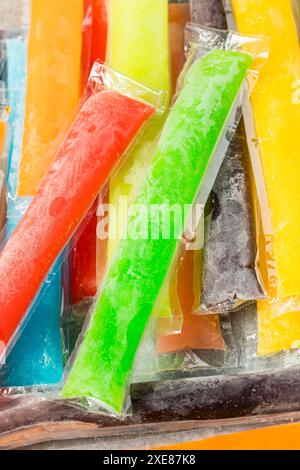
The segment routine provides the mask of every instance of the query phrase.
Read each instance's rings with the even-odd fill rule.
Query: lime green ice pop
[[[112,262],[83,340],[72,368],[61,394],[66,397],[90,397],[101,401],[103,406],[118,413],[123,411],[137,350],[158,296],[175,255],[182,229],[175,216],[169,217],[170,237],[163,237],[165,219],[156,217],[155,205],[162,205],[166,207],[191,205],[195,200],[214,155],[214,151],[224,131],[242,84],[252,60],[248,54],[234,51],[216,50],[195,61],[186,74],[182,90],[166,122],[153,158],[135,202],[135,207],[140,209],[131,213],[128,218],[128,237],[120,241],[115,257]],[[146,229],[141,229],[141,237],[133,236],[137,227],[144,227],[146,219]],[[187,216],[183,216],[183,226],[187,221]]]
[[[106,62],[114,69],[147,87],[165,91],[168,95],[170,82],[169,71],[168,0],[115,0],[108,3],[108,37]],[[163,117],[151,124],[134,146],[128,153],[124,162],[117,173],[110,180],[109,202],[116,210],[116,219],[117,227],[110,219],[109,230],[108,257],[110,261],[118,245],[123,228],[117,221],[126,219],[127,213],[120,215],[122,208],[119,204],[120,198],[127,198],[129,204],[133,202],[136,189],[144,174],[150,159],[153,155],[163,123]]]
[[[169,102],[170,81],[169,70],[169,45],[168,0],[115,0],[107,3],[108,17],[108,36],[106,61],[114,69],[148,87],[164,91]],[[109,225],[108,260],[110,262],[116,251],[120,239],[125,228],[127,217],[127,209],[119,202],[126,198],[129,205],[133,203],[140,183],[142,183],[144,175],[154,153],[167,113],[165,113],[159,118],[152,122],[129,151],[122,165],[110,180],[109,197],[110,206],[114,208],[114,217],[110,217]],[[157,316],[162,317],[172,318],[171,307],[169,301],[169,292],[166,288],[165,302],[166,308],[157,308]]]

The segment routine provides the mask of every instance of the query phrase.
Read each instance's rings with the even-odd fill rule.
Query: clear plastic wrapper
[[[164,90],[169,96],[170,92],[169,56],[168,15],[168,0],[155,0],[151,2],[137,0],[127,3],[120,0],[108,3],[108,18],[109,22],[107,52],[107,62],[114,68],[147,86]],[[111,178],[109,192],[109,201],[114,215],[109,222],[108,263],[112,259],[126,225],[127,213],[125,206],[129,210],[141,184],[152,157],[166,117],[166,113],[159,122],[155,122],[138,142],[136,146],[132,148],[130,154],[117,173]],[[161,305],[158,305],[155,315],[169,320],[169,325],[172,329],[172,320],[176,313],[172,311],[170,303],[169,286],[170,281],[166,280]]]
[[[168,117],[153,158],[135,202],[135,210],[128,218],[126,236],[120,243],[103,284],[99,297],[91,311],[92,315],[85,328],[62,392],[64,397],[86,397],[90,403],[97,399],[106,408],[118,413],[126,410],[128,386],[131,379],[137,350],[167,275],[172,265],[179,241],[191,217],[191,206],[197,201],[202,212],[216,176],[238,122],[237,114],[241,114],[242,103],[257,79],[259,69],[264,63],[267,51],[264,39],[246,38],[231,33],[230,35],[203,28],[202,42],[192,49],[191,56],[181,80],[181,92]],[[149,210],[153,204],[169,208],[175,205],[181,210],[180,221],[172,211],[168,224],[168,236],[164,235],[165,225],[151,215],[148,220]],[[182,214],[183,206],[188,206],[189,210]],[[203,108],[208,118],[203,120]],[[197,53],[198,60],[194,60]]]
[[[249,153],[243,125],[242,122],[228,150],[226,157],[214,186],[206,212],[205,237],[204,249],[202,295],[197,310],[201,312],[210,311],[214,313],[238,308],[244,303],[265,297],[261,282],[261,277],[257,263],[258,251],[254,220],[254,213],[252,199],[251,176]],[[221,29],[227,29],[226,18],[222,0],[210,0],[209,2],[201,0],[190,1],[192,22]],[[187,28],[186,41],[197,41],[197,25]]]
[[[203,251],[203,282],[200,312],[210,311],[214,312],[233,310],[240,307],[246,302],[266,298],[261,283],[261,277],[257,265],[258,253],[250,181],[251,183],[251,172],[247,142],[244,131],[244,127],[241,123],[230,145],[211,195],[210,203],[207,207],[205,235],[205,241]]]
[[[53,265],[61,254],[86,214],[111,173],[115,168],[132,140],[162,103],[162,94],[146,88],[124,77],[99,63],[96,63],[91,75],[85,101],[82,105],[64,141],[23,218],[2,251],[0,259],[0,269],[3,273],[3,281],[1,285],[1,317],[0,324],[1,340],[6,346],[6,352],[9,352],[28,318],[30,307],[50,269],[54,276]],[[51,287],[51,278],[48,283]]]
[[[300,221],[297,206],[298,130],[298,123],[300,118],[299,83],[299,44],[297,6],[297,2],[280,0],[274,5],[262,0],[258,1],[226,1],[226,10],[230,25],[245,35],[251,30],[254,34],[265,34],[271,38],[272,46],[269,59],[257,89],[252,99],[251,108],[246,111],[245,123],[249,140],[252,144],[250,151],[257,188],[259,205],[265,237],[260,246],[260,263],[265,272],[269,303],[259,302],[258,308],[264,316],[286,314],[293,311],[297,315],[300,309],[299,300],[299,251],[300,247],[298,234]]]
[[[136,0],[129,3],[117,0],[108,4],[108,18],[109,22],[107,52],[107,63],[117,70],[149,87],[165,90],[169,94],[169,58],[168,35],[168,0],[155,0],[151,2]],[[138,142],[138,146],[132,149],[132,153],[111,180],[109,199],[110,203],[115,209],[118,220],[126,220],[128,214],[122,215],[122,198],[130,206],[144,177],[145,172],[154,151],[163,123],[163,118],[160,122],[156,122],[154,127]],[[110,233],[108,249],[108,258],[112,258],[124,230],[123,224],[116,224],[112,222],[109,227]]]
[[[76,315],[77,305],[79,313],[81,309],[80,303],[86,302],[95,297],[97,290],[97,256],[96,252],[97,248],[97,239],[96,235],[97,219],[97,203],[95,203],[92,214],[89,215],[88,220],[83,222],[84,227],[79,230],[81,234],[77,239],[70,256],[69,264],[70,290],[68,294],[69,300],[69,305],[74,306],[71,313]],[[105,0],[91,0],[87,8],[85,24],[85,32],[86,36],[85,43],[85,48],[83,48],[83,61],[82,66],[84,87],[87,80],[86,74],[89,73],[95,60],[105,61],[107,37],[107,12]],[[104,245],[102,248],[106,250]]]

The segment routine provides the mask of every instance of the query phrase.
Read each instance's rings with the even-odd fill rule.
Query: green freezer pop
[[[248,54],[240,52],[215,50],[195,62],[185,76],[183,88],[167,120],[149,169],[135,202],[136,208],[141,207],[148,209],[149,217],[140,209],[129,214],[127,231],[130,236],[121,241],[105,280],[91,319],[73,366],[61,394],[66,397],[84,396],[100,400],[104,406],[119,413],[123,411],[137,350],[158,296],[175,255],[178,244],[180,225],[176,221],[176,217],[170,217],[170,238],[163,237],[163,219],[158,217],[156,212],[151,210],[155,204],[170,207],[175,204],[183,208],[185,204],[193,204],[224,128],[252,60]],[[146,225],[146,230],[140,238],[133,237],[134,229]],[[159,237],[150,237],[158,229]],[[183,215],[183,225],[188,221]]]

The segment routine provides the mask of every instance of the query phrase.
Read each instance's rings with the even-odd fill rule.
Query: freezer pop
[[[250,182],[249,153],[243,125],[241,124],[229,148],[224,162],[220,170],[211,195],[210,203],[206,209],[205,238],[203,253],[203,275],[201,304],[199,310],[215,312],[233,309],[248,301],[264,298],[264,294],[258,279],[256,271],[256,258],[257,254],[256,235],[253,220],[252,194]],[[226,30],[227,26],[223,0],[190,0],[192,21],[201,25]],[[197,35],[194,27],[195,41]]]
[[[28,49],[28,70],[23,142],[18,191],[18,196],[33,196],[56,153],[57,147],[61,142],[56,141],[65,129],[72,122],[80,94],[81,67],[82,28],[84,0],[54,0],[50,2],[38,0],[31,0],[31,26]]]
[[[298,261],[300,254],[300,240],[298,235],[300,228],[300,218],[297,205],[298,197],[298,175],[300,144],[298,137],[298,124],[300,120],[300,102],[297,98],[300,66],[300,52],[298,35],[291,1],[279,0],[272,4],[265,0],[247,0],[243,1],[233,0],[232,4],[237,24],[238,30],[246,34],[251,30],[252,34],[264,34],[272,38],[272,46],[269,59],[263,71],[252,99],[256,129],[272,223],[273,233],[270,234],[272,246],[269,263],[273,263],[273,271],[275,275],[271,295],[281,300],[300,295],[300,270]]]
[[[97,291],[97,275],[96,271],[97,261],[97,238],[96,234],[97,220],[97,203],[95,203],[93,210],[88,219],[83,221],[82,226],[79,230],[80,235],[77,239],[71,254],[70,255],[70,297],[71,305],[79,304],[86,300],[95,296]],[[90,63],[88,73],[90,72],[94,62],[99,58],[103,63],[105,60],[107,37],[107,13],[105,0],[92,0],[92,33],[90,38],[88,58]],[[99,248],[101,252],[99,255],[99,261],[105,258],[105,254],[107,250],[107,240],[104,240],[101,244],[99,240]],[[83,66],[83,77],[85,77],[86,67],[86,63]],[[83,83],[85,88],[86,82]]]
[[[269,59],[262,73],[252,99],[256,129],[271,218],[273,233],[269,233],[268,245],[272,247],[267,252],[267,259],[273,275],[269,293],[281,303],[290,299],[291,303],[285,308],[263,301],[258,303],[259,337],[259,351],[263,353],[270,351],[275,352],[295,344],[294,332],[299,330],[300,320],[299,312],[293,310],[299,309],[300,279],[299,259],[300,255],[300,219],[298,207],[298,177],[300,169],[299,156],[300,149],[299,134],[300,111],[299,90],[300,55],[299,42],[292,2],[288,0],[277,0],[271,4],[268,0],[231,0],[237,28],[240,33],[263,34],[272,38],[272,45]],[[284,312],[284,319],[272,321],[272,315]],[[277,339],[272,332],[276,327],[277,331]],[[270,335],[264,333],[270,327]],[[266,248],[261,245],[261,251]]]
[[[116,0],[108,3],[108,25],[107,62],[112,67],[127,76],[150,88],[162,90],[169,92],[169,61],[168,32],[168,0],[132,0],[128,3],[121,0]],[[127,198],[129,206],[134,198],[134,193],[141,182],[148,164],[153,154],[157,139],[162,127],[162,120],[153,124],[141,138],[136,147],[132,149],[125,162],[116,175],[111,178],[109,200],[111,205],[115,208],[118,220],[122,220],[120,198]],[[118,244],[123,228],[120,224],[116,226],[110,225],[110,236],[108,250],[109,259],[113,254]]]

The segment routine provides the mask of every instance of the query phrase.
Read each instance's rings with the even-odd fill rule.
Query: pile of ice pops
[[[128,411],[128,388],[132,381],[165,379],[170,374],[184,377],[186,373],[237,371],[299,364],[300,339],[300,220],[297,190],[300,146],[297,133],[300,122],[300,93],[299,2],[291,0],[196,0],[172,2],[155,0],[23,0],[19,31],[0,24],[0,198],[2,241],[0,256],[0,388],[53,386],[53,394],[94,404],[118,414]]]

